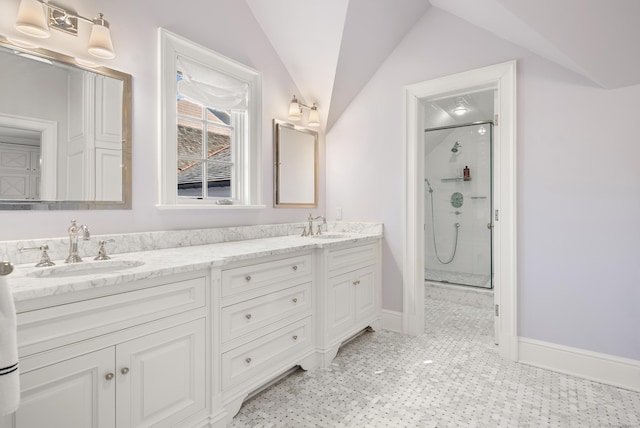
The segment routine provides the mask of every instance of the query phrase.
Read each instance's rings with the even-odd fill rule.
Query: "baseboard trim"
[[[403,313],[395,311],[387,310],[382,310],[382,329],[399,333],[403,333]]]
[[[640,361],[599,353],[584,350],[526,338],[519,338],[518,345],[518,361],[522,363],[614,386],[640,392]]]

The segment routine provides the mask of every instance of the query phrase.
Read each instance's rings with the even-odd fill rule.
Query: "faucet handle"
[[[55,263],[51,261],[50,257],[48,253],[49,248],[48,245],[44,245],[37,247],[27,247],[17,248],[21,252],[29,250],[38,250],[42,251],[41,258],[39,262],[34,267],[47,267],[55,265]]]
[[[99,246],[98,255],[93,259],[96,260],[109,260],[110,256],[107,255],[106,248],[106,243],[109,242],[115,242],[115,240],[114,239],[111,239],[107,240],[103,240],[99,241]]]

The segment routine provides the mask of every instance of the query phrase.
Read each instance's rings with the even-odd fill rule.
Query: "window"
[[[161,112],[160,176],[161,187],[159,208],[260,208],[260,163],[261,75],[252,69],[160,28],[159,35],[161,50],[160,66],[161,96]]]

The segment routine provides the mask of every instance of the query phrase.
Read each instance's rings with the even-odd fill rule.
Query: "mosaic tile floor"
[[[230,426],[236,427],[434,427],[640,427],[640,393],[621,389],[503,360],[498,355],[492,340],[493,322],[491,311],[454,302],[429,299],[426,304],[426,333],[416,338],[386,331],[364,334],[342,347],[338,355],[329,368],[306,371],[299,370],[246,402]]]

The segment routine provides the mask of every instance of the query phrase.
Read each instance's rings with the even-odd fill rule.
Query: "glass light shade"
[[[42,38],[48,38],[50,35],[50,31],[47,24],[45,13],[45,6],[37,0],[21,0],[15,25],[15,28],[22,33],[35,37]]]
[[[115,54],[108,25],[104,20],[97,18],[94,22],[89,40],[88,51],[91,55],[104,59],[111,59],[115,57]]]
[[[297,121],[300,120],[301,114],[301,110],[297,100],[294,96],[291,102],[290,101],[288,119],[293,121]]]
[[[308,124],[308,126],[315,127],[319,127],[320,125],[319,114],[316,106],[312,107],[309,113]]]

